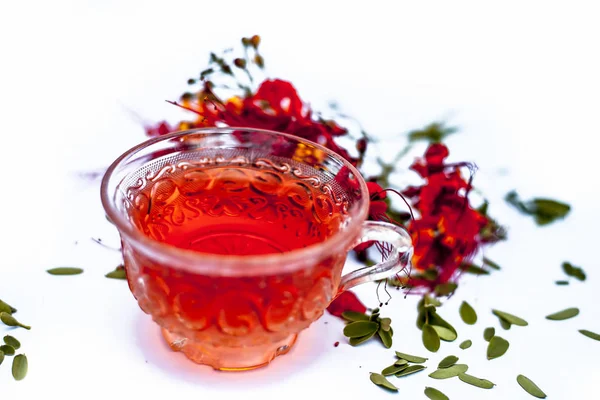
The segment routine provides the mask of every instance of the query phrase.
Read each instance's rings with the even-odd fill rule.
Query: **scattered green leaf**
[[[379,322],[380,324],[380,329],[386,332],[387,332],[390,330],[391,324],[391,319],[389,318],[381,318]]]
[[[446,296],[452,293],[456,290],[458,286],[456,283],[450,282],[445,282],[447,283],[439,284],[435,286],[434,291],[437,296]]]
[[[495,334],[495,328],[491,327],[485,328],[483,336],[485,340],[489,342]]]
[[[106,274],[105,277],[112,279],[118,279],[125,280],[127,279],[126,272],[126,271],[123,265],[119,265],[112,271]]]
[[[359,312],[351,311],[346,311],[342,313],[342,318],[343,318],[348,321],[352,322],[361,321],[369,321],[370,319],[368,315]]]
[[[74,267],[56,267],[58,268],[54,268],[47,270],[48,273],[52,275],[77,275],[83,273],[83,269]]]
[[[465,301],[463,301],[460,307],[459,312],[462,319],[466,324],[472,325],[476,323],[477,319],[477,315],[474,309]]]
[[[483,263],[491,268],[495,269],[496,270],[500,270],[501,268],[498,264],[489,259],[485,257],[483,257]]]
[[[457,336],[457,334],[453,331],[445,327],[440,326],[436,325],[431,325],[436,331],[437,332],[440,339],[446,341],[452,341],[456,340]]]
[[[385,348],[391,348],[392,344],[392,336],[390,332],[391,331],[384,331],[383,329],[379,329],[377,332]]]
[[[403,359],[398,359],[394,364],[394,365],[399,366],[401,366],[408,365],[408,361],[407,361]]]
[[[537,198],[524,202],[520,200],[516,191],[511,191],[506,195],[505,200],[524,214],[532,216],[537,224],[541,226],[546,225],[563,218],[569,213],[571,208],[568,204],[551,199]]]
[[[27,373],[28,369],[28,362],[26,356],[23,354],[19,354],[13,359],[12,368],[12,374],[14,379],[18,381],[24,379]]]
[[[11,346],[7,344],[0,346],[0,351],[2,351],[4,355],[9,356],[13,356],[15,353],[15,349]]]
[[[546,319],[551,320],[557,321],[569,319],[574,317],[578,315],[579,313],[579,309],[577,308],[569,308],[546,316]]]
[[[499,318],[500,326],[506,330],[510,330],[512,324],[509,322],[501,318]]]
[[[472,341],[470,340],[464,340],[459,346],[460,348],[464,350],[470,348],[472,344]]]
[[[526,326],[528,325],[527,321],[526,321],[521,318],[508,313],[496,310],[492,310],[493,314],[497,316],[498,318],[503,319],[511,324],[519,326]]]
[[[457,362],[459,358],[453,355],[451,355],[446,357],[438,364],[438,368],[447,368],[453,366]]]
[[[458,375],[459,379],[464,382],[480,388],[487,389],[491,389],[493,388],[495,384],[488,380],[475,377],[471,375],[469,375],[465,373],[462,373]]]
[[[425,369],[426,367],[422,365],[411,365],[406,368],[395,375],[397,377],[401,377],[409,375],[416,373]]]
[[[406,364],[402,365],[398,365],[394,364],[392,365],[387,367],[382,370],[381,374],[385,376],[395,375],[395,374],[400,372],[407,368],[409,366]]]
[[[424,324],[422,331],[422,340],[424,345],[426,349],[432,352],[438,352],[440,345],[440,339],[438,334],[436,330],[429,324]]]
[[[343,334],[348,337],[353,338],[362,337],[370,334],[374,334],[378,330],[379,326],[376,322],[370,321],[358,321],[350,323],[344,327]]]
[[[596,333],[593,332],[588,330],[583,329],[578,331],[585,336],[595,340],[600,341],[600,334]]]
[[[489,342],[487,350],[487,357],[489,361],[493,359],[498,358],[505,354],[509,347],[509,342],[503,338],[498,336],[493,336]]]
[[[573,277],[581,281],[585,281],[586,279],[586,275],[582,268],[580,267],[575,266],[568,262],[563,262],[562,267],[562,268],[564,272],[567,276]]]
[[[5,312],[9,314],[13,314],[17,312],[17,309],[13,307],[1,300],[0,301],[0,312]]]
[[[407,362],[419,364],[426,362],[428,358],[421,357],[407,354],[396,351],[396,356],[401,359],[406,360]]]
[[[370,376],[370,380],[376,385],[384,388],[391,391],[397,392],[398,388],[396,387],[390,382],[382,375],[377,373],[371,373]]]
[[[458,376],[459,374],[464,373],[468,370],[468,366],[465,364],[456,364],[450,367],[439,369],[429,374],[429,377],[436,379],[447,379]]]
[[[431,400],[449,400],[449,398],[443,393],[437,389],[430,387],[426,387],[424,391],[424,394]]]
[[[366,335],[359,337],[353,337],[349,339],[349,344],[353,346],[356,346],[370,339],[375,335],[376,331],[374,331]]]
[[[528,378],[523,375],[517,375],[517,381],[522,388],[529,394],[534,397],[543,399],[547,397],[545,393],[532,381]]]
[[[16,350],[18,350],[21,346],[20,342],[15,338],[13,336],[7,335],[3,338],[4,343],[10,346]]]
[[[0,313],[0,319],[5,325],[10,326],[16,326],[21,327],[25,329],[29,330],[32,328],[29,326],[25,325],[21,323],[13,316],[12,315],[5,312],[1,312],[3,313]]]
[[[561,286],[569,285],[569,281],[563,280],[558,280],[554,282],[556,283],[554,284]]]

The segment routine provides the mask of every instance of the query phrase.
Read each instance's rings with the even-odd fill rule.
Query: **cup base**
[[[294,344],[295,344],[298,334],[292,334],[280,341],[261,346],[238,348],[219,347],[211,346],[201,342],[195,341],[178,334],[169,331],[163,328],[162,331],[163,336],[172,350],[183,352],[186,357],[196,363],[210,366],[216,370],[227,371],[243,371],[250,370],[266,366],[276,357],[288,353]]]

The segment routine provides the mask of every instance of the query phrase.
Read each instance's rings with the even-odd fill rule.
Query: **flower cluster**
[[[428,140],[432,143],[423,157],[409,167],[426,180],[422,186],[407,188],[401,192],[381,187],[387,185],[387,176],[397,165],[386,166],[388,174],[370,177],[367,184],[371,201],[369,212],[369,219],[389,221],[407,227],[415,244],[415,254],[412,261],[414,271],[408,276],[399,276],[389,283],[444,295],[450,294],[456,287],[455,283],[466,261],[485,244],[502,239],[500,227],[486,215],[486,208],[474,209],[470,204],[468,195],[472,188],[471,181],[462,177],[461,168],[468,167],[467,163],[449,164],[444,162],[450,153],[445,145],[438,143],[447,135],[455,132],[455,128],[445,128],[439,124],[431,124],[426,129],[409,133],[409,140]],[[212,53],[208,68],[201,72],[199,81],[191,78],[188,83],[192,85],[200,83],[200,90],[182,95],[180,101],[171,103],[197,114],[195,119],[171,126],[166,121],[145,129],[149,136],[163,135],[172,131],[211,126],[239,126],[266,129],[292,134],[320,144],[339,154],[359,168],[367,150],[366,134],[356,140],[356,157],[335,141],[350,132],[332,120],[324,119],[303,101],[291,83],[280,79],[267,79],[253,89],[254,80],[250,70],[251,65],[263,69],[265,61],[258,52],[260,39],[257,35],[242,39],[244,57],[229,61]],[[402,196],[409,206],[419,213],[417,218],[411,218],[411,213],[397,211],[391,208],[388,193],[390,191]],[[217,95],[216,88],[232,89],[220,82],[231,79],[243,93],[234,95],[224,100]],[[379,243],[368,242],[359,246],[356,250],[360,260],[367,261],[366,250],[375,243],[384,254],[387,248]],[[339,298],[347,307],[361,311],[364,306],[350,294]],[[218,86],[213,77],[221,73]],[[241,78],[246,78],[250,84],[243,83]]]

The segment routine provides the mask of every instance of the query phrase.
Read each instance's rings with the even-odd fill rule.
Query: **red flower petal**
[[[341,314],[345,311],[353,311],[363,313],[365,313],[367,309],[366,307],[358,298],[353,292],[349,291],[344,291],[331,303],[327,309],[329,313],[333,315],[341,318]]]

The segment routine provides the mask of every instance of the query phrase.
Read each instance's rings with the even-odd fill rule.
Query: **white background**
[[[600,79],[598,11],[591,2],[402,2],[118,1],[7,1],[0,3],[0,211],[0,297],[20,308],[17,316],[34,327],[31,331],[15,331],[31,364],[27,379],[16,383],[10,375],[10,357],[0,367],[1,398],[195,398],[336,397],[349,399],[393,396],[372,385],[367,375],[394,362],[393,352],[375,342],[353,349],[344,342],[341,322],[327,315],[302,334],[294,350],[264,369],[243,374],[216,373],[167,350],[151,320],[139,310],[125,283],[102,277],[120,262],[120,254],[92,243],[92,235],[117,246],[116,230],[106,222],[99,200],[98,182],[80,179],[80,171],[99,171],[130,146],[144,140],[141,119],[149,122],[166,118],[175,121],[183,115],[162,100],[175,98],[186,89],[186,80],[207,66],[208,53],[236,45],[242,35],[261,34],[269,76],[292,80],[305,100],[322,109],[331,100],[337,100],[345,112],[358,118],[369,132],[385,141],[376,151],[391,155],[403,146],[405,132],[441,118],[461,127],[461,132],[448,140],[452,161],[472,160],[480,166],[475,184],[492,200],[491,213],[509,227],[509,241],[491,248],[487,254],[504,268],[490,277],[464,279],[458,292],[440,311],[459,330],[459,339],[430,356],[428,374],[445,355],[454,354],[470,365],[470,373],[496,382],[494,390],[484,391],[455,380],[435,381],[424,373],[391,381],[399,385],[401,398],[424,398],[424,386],[435,386],[453,399],[528,399],[514,379],[520,372],[530,377],[553,399],[597,399],[600,345],[576,332],[583,327],[600,333],[600,313],[597,300],[599,276],[596,236],[600,213],[597,156]],[[505,205],[501,196],[514,187],[524,196],[549,196],[569,202],[574,210],[566,220],[541,229]],[[417,298],[403,299],[398,293],[383,313],[393,318],[395,350],[425,355],[415,323]],[[482,332],[486,326],[499,326],[490,308],[513,312],[529,320],[531,326],[499,332],[512,343],[507,355],[487,362]],[[588,281],[558,288],[553,282],[563,277],[559,264],[566,259],[588,271]],[[477,309],[481,320],[473,327],[462,324],[456,309],[466,299]],[[581,309],[581,316],[565,322],[545,321],[546,314],[574,305]],[[83,266],[85,274],[73,277],[52,277],[43,271],[59,265]],[[365,285],[357,291],[368,305],[375,305],[375,286]],[[414,179],[414,173],[396,175],[395,182],[401,186]],[[471,349],[461,351],[457,345],[467,337],[475,342]],[[404,170],[421,148],[402,163]]]

